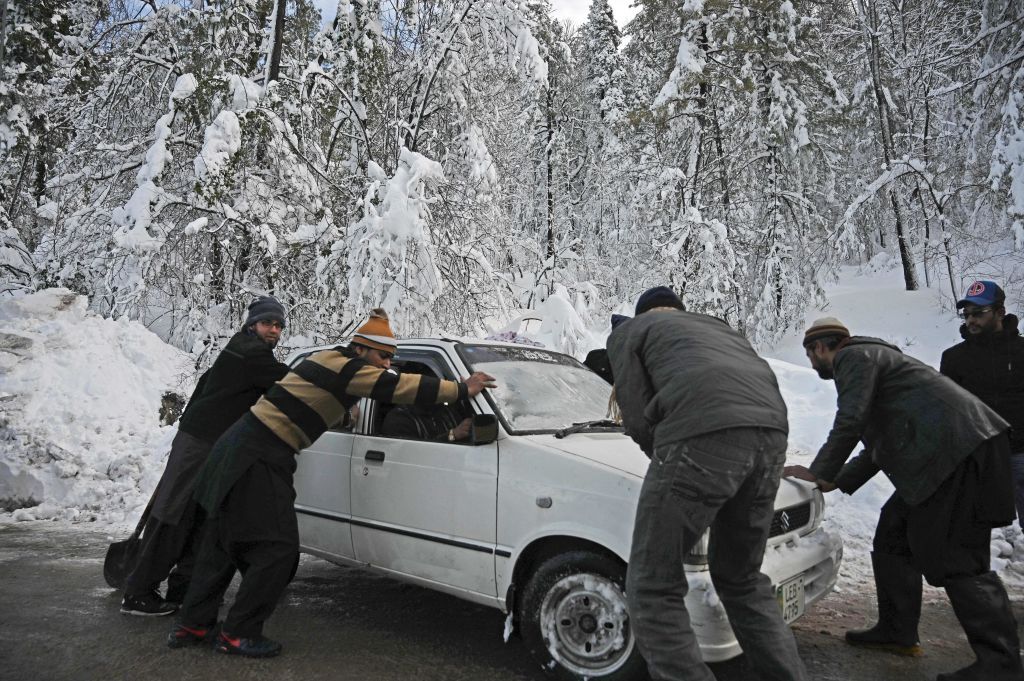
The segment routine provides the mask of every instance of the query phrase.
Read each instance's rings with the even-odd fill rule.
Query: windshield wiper
[[[623,430],[623,426],[609,419],[595,420],[575,423],[571,426],[558,430],[554,432],[554,437],[560,439],[572,434],[585,431],[606,432],[617,432]]]

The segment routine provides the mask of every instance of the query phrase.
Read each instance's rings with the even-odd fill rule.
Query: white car
[[[300,454],[294,481],[302,550],[340,564],[370,568],[393,577],[494,607],[507,614],[505,636],[513,625],[543,668],[560,678],[618,680],[647,678],[631,629],[623,589],[637,499],[649,460],[623,431],[605,420],[611,386],[572,357],[540,348],[504,343],[443,339],[401,340],[392,367],[456,380],[478,370],[494,375],[499,386],[457,406],[473,417],[473,435],[467,442],[427,441],[383,436],[380,427],[391,404],[365,399],[353,430],[330,430]],[[793,621],[834,586],[843,550],[839,535],[822,528],[823,495],[809,484],[783,479],[777,496],[776,512],[762,570],[772,579],[786,620]],[[741,653],[706,569],[706,537],[687,562],[690,590],[686,602],[705,661],[723,661]],[[291,365],[320,348],[293,353]]]

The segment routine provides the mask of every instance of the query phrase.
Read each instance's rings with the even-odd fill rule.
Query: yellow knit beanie
[[[395,336],[390,326],[388,315],[382,308],[376,308],[370,311],[368,320],[355,331],[351,342],[381,351],[394,353],[397,349]]]

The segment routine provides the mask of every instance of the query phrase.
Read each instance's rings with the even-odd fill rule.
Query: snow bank
[[[53,518],[135,522],[159,478],[175,428],[159,425],[159,410],[163,393],[170,390],[188,394],[193,376],[189,356],[168,345],[137,322],[107,320],[87,311],[87,299],[64,289],[48,289],[29,296],[0,301],[0,435],[0,501],[33,500],[39,504],[17,510],[7,518],[18,520]]]

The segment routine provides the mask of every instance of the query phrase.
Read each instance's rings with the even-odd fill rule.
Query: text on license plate
[[[804,614],[805,604],[804,577],[802,575],[782,583],[777,587],[776,596],[785,621],[789,623],[797,619]]]

